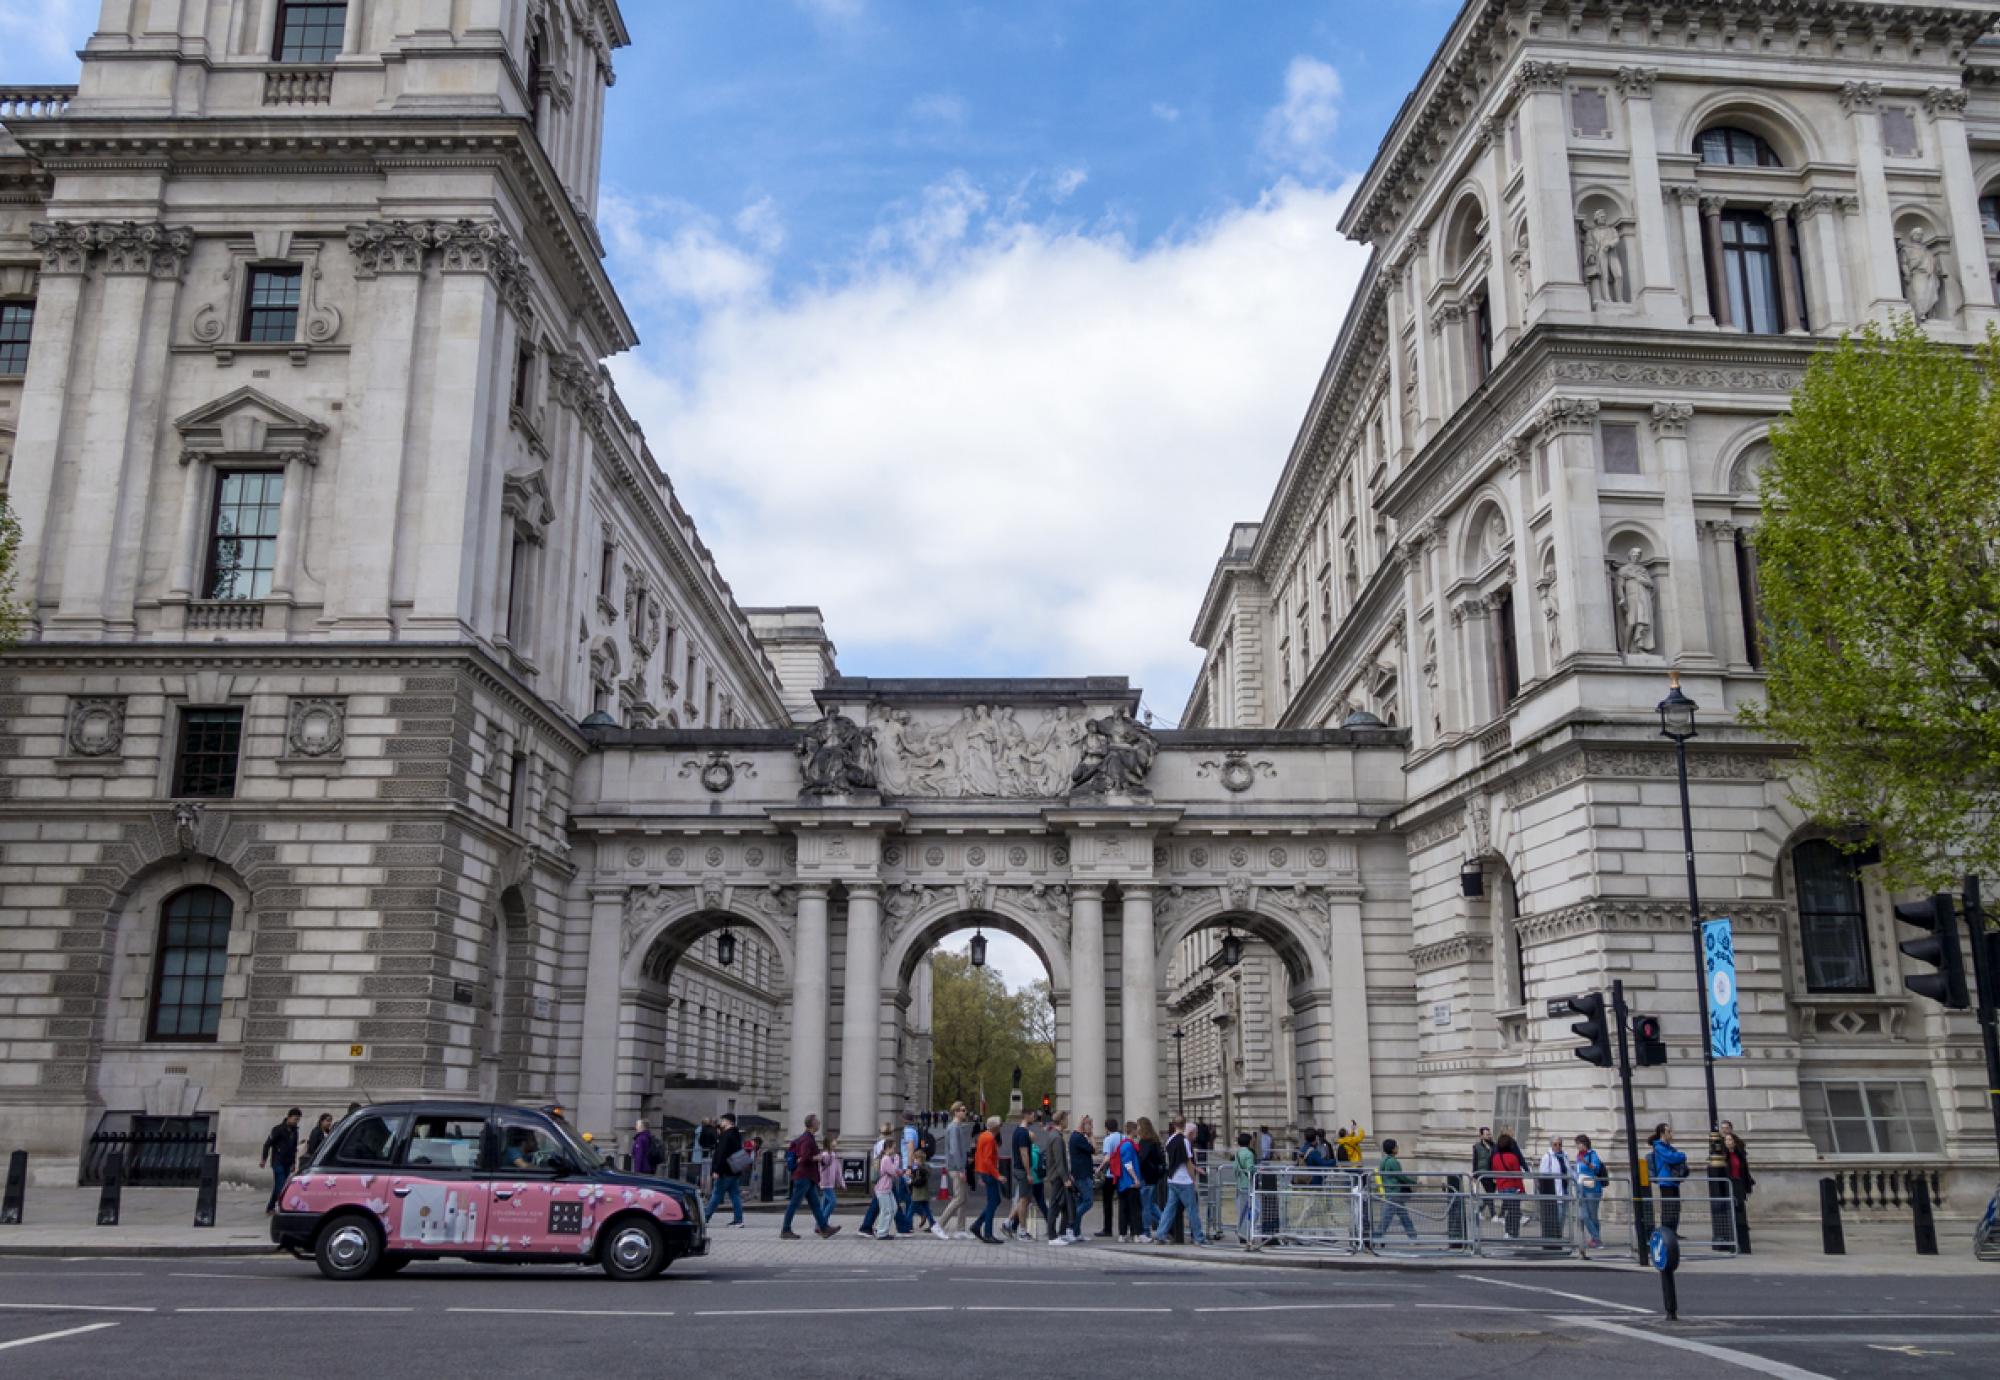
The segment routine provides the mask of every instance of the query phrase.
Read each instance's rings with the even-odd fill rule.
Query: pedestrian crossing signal
[[[1660,1066],[1667,1063],[1667,1054],[1661,1022],[1657,1016],[1640,1014],[1632,1017],[1631,1026],[1635,1047],[1635,1064],[1640,1067]]]

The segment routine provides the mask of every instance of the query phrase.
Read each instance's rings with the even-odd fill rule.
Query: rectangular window
[[[1600,440],[1603,470],[1607,474],[1636,475],[1641,473],[1637,424],[1605,423],[1601,426]]]
[[[1472,304],[1475,377],[1475,386],[1482,385],[1491,374],[1493,362],[1493,338],[1489,299],[1483,291]]]
[[[1724,260],[1723,277],[1734,324],[1749,333],[1779,333],[1781,329],[1772,224],[1766,215],[1756,212],[1724,212],[1720,224]]]
[[[1572,128],[1577,135],[1589,137],[1607,137],[1609,132],[1607,101],[1604,87],[1577,87],[1571,94]]]
[[[415,1117],[402,1160],[403,1168],[428,1173],[443,1170],[471,1171],[478,1168],[486,1121],[480,1117],[437,1114],[420,1114]]]
[[[1889,105],[1882,108],[1881,119],[1885,151],[1892,156],[1916,157],[1920,150],[1913,107]]]
[[[1492,614],[1494,620],[1498,655],[1497,660],[1498,686],[1502,709],[1518,697],[1520,690],[1519,658],[1515,630],[1515,612],[1512,591],[1510,587],[1499,592]]]
[[[511,758],[506,813],[506,826],[510,829],[517,829],[524,813],[526,784],[528,769],[528,758],[525,752],[515,752]]]
[[[226,798],[234,796],[242,732],[243,711],[241,707],[191,708],[182,710],[172,792],[176,798]]]
[[[233,904],[225,894],[209,886],[195,886],[175,894],[164,907],[157,951],[149,1039],[169,1041],[212,1041],[218,1034]]]
[[[215,600],[253,600],[269,594],[273,574],[283,488],[283,471],[225,471],[218,475],[211,524],[204,597]]]
[[[274,60],[287,63],[327,63],[338,57],[342,50],[347,7],[345,0],[281,0],[274,47]]]
[[[1862,889],[1854,859],[1824,840],[1809,840],[1796,846],[1792,854],[1800,929],[1801,951],[1809,993],[1870,993],[1874,988]]]
[[[1526,1084],[1496,1084],[1492,1127],[1495,1131],[1510,1133],[1524,1145],[1532,1139],[1529,1117],[1528,1088]]]
[[[1936,1154],[1941,1148],[1928,1084],[1919,1080],[1801,1080],[1800,1087],[1807,1134],[1822,1155]]]
[[[298,266],[283,267],[255,267],[250,270],[242,329],[242,341],[291,343],[296,337],[303,269]]]
[[[25,373],[29,356],[35,303],[17,302],[0,303],[0,376],[19,376]]]
[[[1762,669],[1762,637],[1760,601],[1758,594],[1756,559],[1750,531],[1740,528],[1735,530],[1733,546],[1738,577],[1740,612],[1744,630],[1746,660],[1752,667]]]
[[[612,600],[615,574],[616,547],[613,543],[606,543],[601,547],[599,597],[608,603]]]
[[[341,1132],[338,1142],[326,1157],[327,1165],[366,1168],[389,1165],[405,1135],[408,1122],[407,1115],[362,1114]]]
[[[523,344],[517,352],[512,393],[512,406],[525,411],[530,405],[533,394],[536,351],[532,345]]]
[[[526,615],[529,545],[526,539],[516,534],[511,543],[508,566],[506,605],[504,623],[506,635],[510,642],[518,646],[522,640]]]

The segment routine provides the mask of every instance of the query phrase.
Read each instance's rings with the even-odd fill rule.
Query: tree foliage
[[[1021,992],[1009,992],[992,968],[975,968],[965,954],[939,950],[932,955],[933,1096],[942,1105],[961,1099],[977,1111],[982,1090],[991,1113],[1005,1114],[1015,1066],[1022,1070],[1022,1093],[1030,1105],[1038,1105],[1042,1096],[1054,1094],[1053,1018],[1038,1024],[1037,1006],[1046,1011],[1046,984],[1039,983]]]
[[[1765,629],[1768,703],[1745,712],[1751,721],[1802,748],[1808,769],[1796,787],[1801,804],[1826,825],[1856,826],[1882,848],[1888,881],[1943,888],[1958,873],[2000,874],[2000,820],[1992,813],[2000,780],[2000,401],[2000,337],[1973,353],[1933,341],[1907,319],[1891,332],[1872,327],[1815,361],[1793,399],[1790,416],[1772,430],[1772,460],[1761,476],[1762,524],[1755,538]]]
[[[18,641],[26,622],[25,610],[15,597],[18,554],[22,535],[20,527],[5,500],[4,495],[0,495],[0,651],[12,646]]]

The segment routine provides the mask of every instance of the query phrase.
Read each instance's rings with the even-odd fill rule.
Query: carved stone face
[[[1601,209],[1593,213],[1593,224],[1599,226],[1603,226],[1607,220],[1606,213]]]
[[[1631,564],[1642,564],[1640,548],[1629,548],[1628,555],[1628,559]]]

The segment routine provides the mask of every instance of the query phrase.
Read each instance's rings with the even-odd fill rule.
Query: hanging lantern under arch
[[[971,963],[974,967],[982,968],[986,965],[987,943],[981,930],[976,929],[975,934],[970,942],[969,949]]]
[[[1226,932],[1221,944],[1222,961],[1225,967],[1233,968],[1241,962],[1244,948],[1244,939],[1235,934],[1232,928]]]
[[[732,965],[736,954],[737,940],[730,928],[724,928],[717,938],[717,960],[719,965],[726,968]]]

